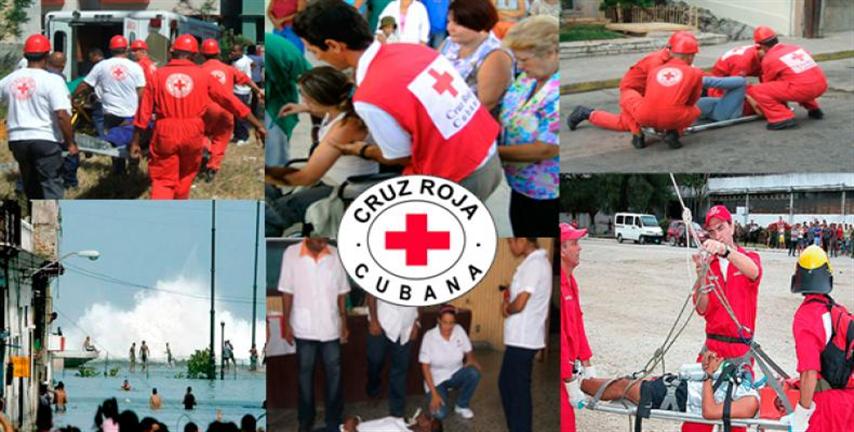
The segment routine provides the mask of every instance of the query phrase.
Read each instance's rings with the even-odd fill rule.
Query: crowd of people
[[[754,356],[752,346],[760,301],[758,295],[764,272],[760,254],[737,244],[736,231],[730,211],[724,205],[715,205],[706,213],[703,227],[709,236],[701,244],[707,255],[694,255],[697,275],[692,297],[694,309],[705,322],[705,341],[695,363],[685,364],[676,375],[651,376],[647,373],[632,375],[628,378],[606,378],[599,376],[591,361],[593,352],[588,341],[574,272],[581,262],[581,246],[579,242],[587,233],[568,224],[561,224],[561,276],[562,306],[561,411],[563,431],[575,432],[575,410],[583,408],[595,397],[596,402],[626,399],[638,405],[636,430],[653,409],[682,412],[723,423],[725,430],[742,431],[747,429],[730,425],[733,419],[751,419],[759,414],[760,394],[754,387]],[[843,305],[832,298],[833,270],[826,251],[815,244],[804,248],[798,257],[790,287],[791,293],[804,297],[792,320],[792,336],[799,375],[792,388],[797,390],[797,397],[792,401],[793,409],[780,419],[793,431],[837,431],[854,429],[854,354],[850,350],[854,334],[854,318]],[[712,431],[715,424],[701,424],[686,420],[681,429],[690,432]]]
[[[584,106],[576,106],[567,119],[569,130],[575,130],[583,120],[603,129],[632,133],[632,146],[638,149],[645,148],[646,144],[643,128],[651,128],[664,133],[664,141],[672,148],[681,148],[680,135],[695,122],[717,122],[755,115],[766,118],[768,130],[780,130],[798,127],[794,111],[789,108],[788,103],[797,103],[807,110],[810,119],[822,119],[824,114],[816,100],[827,90],[827,79],[823,71],[806,50],[794,44],[780,42],[775,31],[768,26],[757,26],[754,32],[754,44],[733,48],[718,58],[711,72],[706,73],[692,65],[699,50],[699,45],[693,33],[686,31],[675,32],[669,39],[665,47],[644,57],[629,69],[620,81],[620,113],[616,114]],[[746,77],[759,77],[759,83],[749,83]]]
[[[350,178],[386,172],[433,175],[456,181],[485,202],[505,181],[512,189],[509,207],[492,209],[493,213],[509,215],[514,236],[554,236],[554,227],[539,221],[553,219],[557,212],[558,177],[559,87],[558,20],[554,15],[528,14],[532,11],[546,12],[550,8],[525,9],[525,1],[494,3],[490,0],[357,2],[319,0],[306,5],[296,1],[271,2],[270,13],[278,33],[266,35],[268,102],[265,121],[271,133],[267,145],[266,235],[275,238],[299,223],[306,223],[311,205],[326,206],[319,214],[327,215],[338,195],[334,193]],[[291,135],[299,113],[309,113],[314,124],[308,160],[302,168],[288,166]],[[302,54],[305,50],[322,65],[313,68]]]
[[[80,162],[71,113],[90,112],[98,138],[117,148],[125,148],[133,161],[138,161],[146,147],[152,199],[187,199],[195,177],[201,173],[206,182],[213,181],[230,140],[237,145],[247,144],[249,123],[255,127],[257,139],[262,145],[266,130],[249,109],[263,99],[263,46],[254,47],[255,60],[249,59],[241,43],[234,43],[227,57],[230,64],[223,63],[218,40],[210,39],[203,40],[201,54],[196,36],[188,34],[178,35],[172,43],[170,57],[166,64],[159,65],[149,56],[146,41],[139,39],[129,41],[124,35],[114,35],[109,42],[109,56],[105,57],[100,47],[88,51],[88,72],[78,77],[66,77],[63,72],[67,58],[62,51],[53,51],[49,39],[40,33],[26,38],[23,50],[24,57],[18,68],[0,81],[0,100],[6,103],[9,146],[19,166],[22,181],[20,186],[28,199],[62,199],[66,189],[77,187],[77,170]],[[113,175],[123,175],[126,171],[126,160],[117,156],[113,161]]]
[[[789,256],[797,256],[810,245],[820,246],[830,257],[845,256],[854,257],[854,224],[830,222],[816,219],[810,222],[806,221],[792,225],[786,222],[781,218],[777,221],[772,223],[765,227],[760,226],[752,220],[746,225],[735,222],[735,237],[744,244],[763,244],[767,247],[777,249],[788,249]]]
[[[422,330],[421,308],[396,305],[368,295],[367,378],[366,394],[370,397],[380,397],[385,373],[388,385],[388,417],[353,424],[356,419],[344,417],[342,362],[342,344],[349,343],[348,311],[350,284],[336,251],[326,238],[312,237],[288,247],[283,255],[278,288],[283,297],[282,336],[287,343],[295,345],[298,362],[298,411],[299,431],[313,431],[315,420],[315,368],[324,367],[325,431],[349,430],[386,432],[415,430],[433,432],[442,430],[442,421],[453,414],[469,420],[475,416],[470,404],[481,384],[482,369],[465,328],[457,322],[458,309],[452,305],[441,305],[435,323],[426,323]],[[513,432],[532,431],[533,413],[531,379],[534,357],[546,344],[546,325],[552,289],[551,259],[535,238],[507,238],[510,253],[523,261],[516,269],[512,284],[503,292],[504,340],[505,350],[497,384],[508,430]],[[411,373],[410,357],[420,335],[421,339],[418,355],[425,397],[423,417],[414,418],[411,424],[404,419],[406,408],[406,384]]]

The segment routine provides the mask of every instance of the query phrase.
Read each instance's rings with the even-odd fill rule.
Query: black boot
[[[576,106],[567,119],[567,123],[569,127],[569,129],[574,131],[579,123],[583,121],[588,120],[590,115],[593,111],[592,109],[584,106]]]
[[[780,130],[797,127],[798,125],[794,118],[774,123],[768,123],[765,127],[769,130]]]
[[[203,175],[203,178],[206,183],[211,183],[214,179],[217,173],[217,170],[206,168],[202,175]]]
[[[809,110],[808,113],[809,118],[816,119],[823,119],[824,115],[823,111],[819,108],[813,110]]]
[[[668,145],[672,149],[677,149],[682,148],[682,144],[679,140],[679,132],[672,130],[665,132],[664,140]]]
[[[632,136],[632,145],[637,149],[641,149],[645,148],[645,136],[641,133],[641,134]]]

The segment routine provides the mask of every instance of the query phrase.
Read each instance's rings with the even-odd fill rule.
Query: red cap
[[[130,46],[131,50],[136,50],[141,49],[148,50],[148,48],[147,44],[144,40],[138,39],[137,39],[132,42]]]
[[[210,39],[206,39],[202,42],[201,49],[201,54],[211,55],[220,54],[220,48],[217,40],[209,38]]]
[[[695,54],[699,51],[698,47],[698,43],[696,39],[692,37],[680,37],[675,41],[671,47],[671,52],[679,54]]]
[[[765,26],[759,26],[755,28],[754,35],[754,42],[757,44],[768,40],[777,36],[773,29],[769,27]]]
[[[682,30],[680,31],[674,32],[668,40],[667,45],[668,47],[672,47],[676,42],[678,40],[688,38],[696,40],[694,34],[689,31]]]
[[[725,222],[732,223],[732,216],[728,209],[723,205],[716,205],[709,209],[705,217],[705,226],[708,227],[710,222],[712,218],[716,218],[720,220]]]
[[[109,49],[112,50],[127,49],[128,45],[128,41],[124,36],[120,35],[116,35],[111,38],[109,44]]]
[[[565,223],[559,223],[560,235],[560,240],[561,242],[569,240],[577,240],[583,237],[587,234],[587,229],[578,229],[569,224]]]
[[[50,52],[51,48],[50,42],[48,38],[41,34],[35,34],[28,37],[25,42],[24,47],[24,54],[38,54]]]
[[[173,43],[172,50],[186,51],[192,53],[198,53],[199,49],[198,45],[198,41],[192,35],[188,34],[184,34],[177,37]]]

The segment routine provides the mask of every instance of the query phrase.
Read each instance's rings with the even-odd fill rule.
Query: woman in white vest
[[[266,227],[267,235],[279,236],[287,228],[303,221],[307,208],[313,203],[330,195],[334,188],[345,182],[350,176],[378,173],[379,166],[377,162],[350,155],[343,155],[331,142],[371,141],[367,128],[354,111],[352,101],[353,83],[341,72],[331,67],[321,66],[304,73],[298,83],[299,88],[304,104],[289,103],[282,107],[280,116],[293,115],[306,112],[323,117],[319,133],[319,143],[310,156],[306,166],[297,170],[285,167],[267,167],[267,174],[289,185],[307,187],[294,193],[267,200]]]

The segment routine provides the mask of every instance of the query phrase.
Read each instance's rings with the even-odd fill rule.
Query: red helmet
[[[773,38],[777,36],[773,29],[769,27],[765,26],[759,26],[755,28],[754,35],[754,43],[758,44]]]
[[[684,38],[688,38],[692,39],[696,41],[696,38],[692,32],[683,30],[679,31],[673,33],[668,40],[667,45],[668,47],[672,47],[677,41]]]
[[[35,34],[28,37],[25,42],[24,47],[24,54],[40,54],[50,52],[51,48],[50,42],[48,38],[41,34]]]
[[[201,49],[201,53],[207,55],[215,55],[220,53],[220,48],[217,40],[209,38],[210,39],[206,39],[202,42]]]
[[[691,37],[681,37],[675,41],[670,50],[672,53],[683,54],[695,54],[699,51],[698,47],[698,43],[695,38]]]
[[[110,39],[109,46],[109,50],[114,50],[127,49],[128,45],[128,41],[124,36],[120,35],[115,35]]]
[[[147,44],[144,40],[138,39],[137,39],[132,42],[130,46],[131,50],[136,50],[141,49],[148,50],[148,48]]]
[[[177,51],[184,51],[192,53],[198,53],[199,49],[198,42],[192,35],[188,34],[184,34],[177,37],[173,43],[172,50]]]

